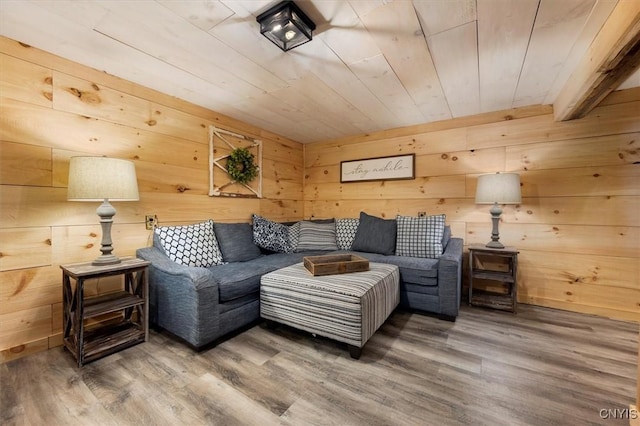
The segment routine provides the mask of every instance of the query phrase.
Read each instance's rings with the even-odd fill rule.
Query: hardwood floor
[[[71,356],[59,348],[0,365],[0,424],[13,425],[213,424],[236,425],[306,424],[427,425],[483,424],[494,425],[541,425],[630,424],[628,419],[601,419],[600,409],[626,409],[635,400],[638,333],[637,324],[520,304],[518,315],[464,306],[455,324],[413,313],[397,311],[368,342],[359,361],[350,359],[345,345],[279,325],[274,331],[261,324],[199,354],[168,336],[153,332],[149,341],[77,369]]]

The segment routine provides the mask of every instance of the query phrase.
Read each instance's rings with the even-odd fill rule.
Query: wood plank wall
[[[640,413],[637,411],[640,410],[640,344],[639,342],[638,355],[638,359],[637,380],[636,403],[634,407],[632,404],[631,408],[636,410],[636,414],[635,418],[630,423],[632,426],[635,422],[636,426],[640,424]],[[640,335],[639,340],[640,342]]]
[[[456,235],[464,237],[466,243],[485,243],[490,235],[489,207],[473,204],[476,175],[498,171],[519,171],[522,176],[524,202],[519,206],[506,206],[501,227],[502,241],[521,248],[520,302],[638,321],[640,308],[639,269],[640,226],[638,216],[640,194],[638,136],[640,132],[640,89],[615,93],[585,119],[555,124],[550,107],[529,107],[312,144],[304,147],[300,144],[210,111],[2,37],[0,39],[0,362],[60,345],[61,309],[60,264],[96,258],[101,236],[93,203],[66,202],[68,159],[75,154],[105,155],[135,160],[141,194],[140,202],[118,203],[113,234],[116,255],[130,255],[149,242],[150,233],[144,227],[144,214],[157,214],[161,224],[185,224],[210,218],[221,221],[248,221],[252,211],[277,220],[295,220],[305,217],[357,217],[360,210],[386,217],[420,212],[446,213]],[[212,124],[264,140],[264,198],[260,200],[208,198],[207,125]],[[339,184],[339,162],[345,160],[413,152],[417,154],[417,177],[415,181]],[[92,293],[108,291],[115,283],[108,281],[93,283]]]
[[[97,204],[65,201],[69,158],[75,155],[103,155],[134,160],[140,189],[140,202],[113,203],[117,210],[112,233],[116,255],[134,255],[136,248],[148,245],[150,234],[144,226],[144,214],[157,214],[160,225],[192,223],[210,218],[220,221],[249,221],[252,211],[277,220],[302,219],[303,148],[300,144],[207,110],[5,38],[0,39],[0,362],[59,345],[61,341],[61,275],[59,264],[91,260],[99,255],[101,232],[95,212]],[[208,198],[208,124],[264,140],[263,199]],[[94,282],[90,292],[106,292],[118,282]]]
[[[586,118],[568,122],[554,122],[550,107],[531,107],[452,120],[305,145],[304,217],[358,217],[360,210],[389,219],[397,214],[416,215],[420,210],[433,214],[445,213],[455,236],[464,237],[466,245],[490,241],[491,227],[489,206],[474,204],[475,186],[479,174],[501,171],[517,172],[521,175],[523,203],[516,206],[505,206],[500,227],[501,242],[520,248],[519,302],[637,321],[640,317],[640,89],[614,93]],[[340,161],[401,154],[416,153],[416,179],[407,181],[365,182],[340,184]]]

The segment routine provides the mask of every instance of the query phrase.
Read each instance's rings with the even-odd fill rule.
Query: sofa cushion
[[[223,257],[214,233],[214,224],[212,220],[207,221],[191,225],[179,226],[165,226],[157,227],[154,231],[162,248],[170,259],[179,264],[197,267],[206,267],[223,263]]]
[[[343,218],[341,219],[336,219],[336,241],[337,245],[340,250],[350,250],[358,228],[359,219],[355,218]]]
[[[399,267],[401,279],[401,283],[409,283],[424,286],[437,286],[438,268],[440,259],[410,257],[390,255],[382,255],[374,253],[362,252],[352,252],[355,254],[368,259],[371,262],[376,262],[393,264]]]
[[[398,215],[396,218],[397,224],[397,234],[395,255],[400,256],[438,258],[442,255],[443,249],[442,243],[445,225],[445,214],[431,216],[411,217]]]
[[[215,234],[217,239],[225,262],[242,262],[254,259],[262,255],[259,247],[254,244],[253,239],[253,232],[252,225],[248,223],[216,223],[214,225]]]
[[[276,252],[286,253],[292,251],[289,234],[289,228],[285,225],[275,222],[261,216],[254,214],[253,217],[253,240],[256,245],[264,249]]]
[[[220,303],[225,303],[245,296],[254,293],[258,293],[260,289],[260,280],[261,276],[267,273],[302,261],[303,257],[310,253],[276,253],[269,255],[260,257],[253,260],[249,263],[243,262],[237,262],[220,265],[209,268],[211,275],[218,286],[219,296]],[[311,254],[321,254],[326,252],[315,251]]]
[[[316,223],[308,221],[302,221],[300,224],[300,232],[299,239],[296,251],[321,250],[337,250],[335,227],[335,223]]]
[[[351,247],[352,250],[389,255],[393,255],[395,251],[397,227],[395,219],[388,220],[369,215],[362,211],[360,215],[358,228]]]
[[[402,289],[407,292],[422,294],[437,296],[439,295],[438,287],[436,284],[430,285],[424,285],[409,283],[403,283]]]

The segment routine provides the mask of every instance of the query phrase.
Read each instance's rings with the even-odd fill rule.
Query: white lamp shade
[[[514,173],[497,173],[493,174],[482,175],[478,177],[475,200],[476,204],[492,204],[496,203],[503,204],[518,204],[522,202],[521,195],[520,178],[518,174]]]
[[[106,199],[113,201],[139,201],[139,195],[134,163],[126,160],[104,157],[72,157],[70,162],[67,200],[72,201],[102,201]]]

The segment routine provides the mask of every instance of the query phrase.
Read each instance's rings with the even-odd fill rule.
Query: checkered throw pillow
[[[359,222],[359,218],[345,218],[343,219],[336,219],[335,225],[336,227],[336,241],[337,245],[340,250],[350,250],[358,228]]]
[[[403,256],[427,258],[437,258],[441,257],[443,250],[442,242],[445,226],[446,215],[443,214],[425,217],[417,217],[397,216],[396,256]]]
[[[164,226],[155,228],[155,232],[159,238],[160,244],[169,258],[175,262],[182,265],[198,267],[207,267],[223,263],[222,256],[214,231],[213,220],[207,220],[207,221],[191,225],[181,226]]]

